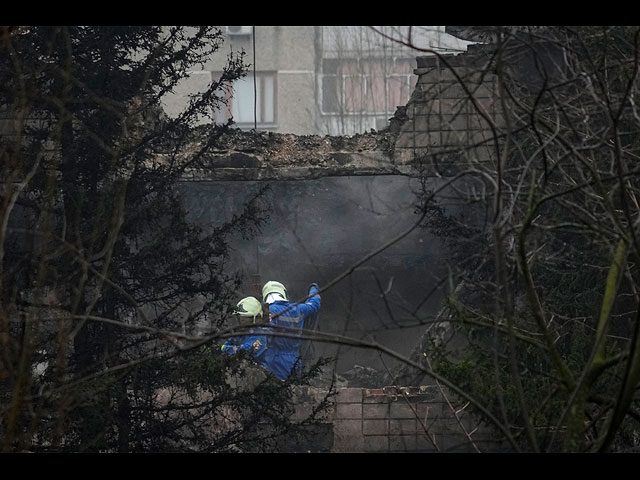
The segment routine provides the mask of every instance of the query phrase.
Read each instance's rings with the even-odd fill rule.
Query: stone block
[[[365,389],[363,392],[363,404],[372,404],[389,403],[390,400],[388,396],[384,394],[384,389]]]
[[[476,451],[471,442],[467,437],[461,434],[462,435],[445,435],[440,437],[441,441],[439,444],[440,449],[444,452],[461,453],[465,453],[476,452]]]
[[[477,112],[482,111],[491,115],[495,113],[497,106],[497,99],[493,98],[477,98],[472,110],[473,112]]]
[[[428,71],[424,70],[419,76],[417,81],[417,85],[424,86],[431,86],[440,84],[442,81],[442,76],[440,70],[432,69]]]
[[[293,421],[301,421],[307,418],[311,415],[312,411],[312,406],[309,404],[295,404],[294,407]]]
[[[337,390],[336,397],[336,403],[362,403],[362,388],[342,388]]]
[[[416,450],[422,452],[437,452],[438,450],[434,445],[434,441],[438,447],[440,447],[438,443],[438,438],[433,439],[433,437],[428,437],[427,434],[418,434],[416,437]]]
[[[389,419],[389,435],[401,435],[416,434],[417,430],[418,423],[416,419]]]
[[[472,432],[478,425],[478,421],[470,417],[468,418],[461,418],[459,421],[454,418],[448,417],[440,417],[430,424],[429,428],[431,432],[446,435],[464,435],[465,432]]]
[[[358,419],[362,418],[363,412],[361,403],[338,403],[335,408],[335,419]]]
[[[446,127],[446,123],[443,122],[443,118],[439,114],[435,113],[433,114],[422,115],[417,115],[414,119],[414,126],[413,131],[418,132],[431,132],[443,129],[443,123]]]
[[[443,131],[441,137],[441,146],[465,146],[470,144],[469,139],[468,130],[463,130],[461,131]]]
[[[426,148],[432,146],[439,146],[441,142],[440,132],[403,132],[396,141],[396,148],[400,147],[415,148]]]
[[[333,445],[330,451],[337,453],[362,452],[364,447],[364,437],[362,434],[362,420],[334,420],[333,425]]]
[[[389,450],[389,437],[382,435],[378,435],[374,436],[368,436],[364,438],[364,452],[385,452]]]
[[[441,130],[465,130],[470,128],[470,116],[463,113],[448,115],[442,115]]]
[[[333,423],[334,423],[334,432],[336,435],[347,436],[362,436],[363,433],[362,428],[362,420],[346,419],[335,419]]]
[[[416,419],[416,412],[413,410],[415,406],[407,404],[404,399],[399,399],[398,401],[391,404],[390,407],[390,418],[399,419],[405,418],[406,419]]]
[[[441,57],[445,58],[449,60],[453,57],[452,53],[439,56],[433,55],[416,56],[416,61],[417,69],[425,69],[437,67],[437,68],[441,68],[442,62],[443,64]]]
[[[387,435],[389,432],[389,420],[385,419],[363,419],[362,422],[362,431],[364,435]]]
[[[423,97],[423,101],[417,102],[412,103],[412,107],[411,111],[412,115],[412,119],[419,115],[436,115],[441,113],[441,101],[427,97]]]
[[[337,453],[362,452],[364,447],[364,437],[362,433],[362,422],[359,420],[335,420],[333,423],[333,432],[334,436],[333,441],[333,445],[331,451]]]
[[[494,151],[493,142],[494,144],[494,138],[491,130],[484,129],[482,130],[475,130],[470,132],[469,139],[470,145],[485,145],[491,148],[491,151]]]
[[[485,83],[475,86],[471,89],[475,98],[491,98],[496,97],[496,91],[497,87],[491,82],[485,82]]]
[[[497,126],[501,128],[505,128],[506,126],[506,122],[504,114],[500,113],[495,113],[492,118],[494,122]]]
[[[403,132],[396,140],[395,148],[407,148],[411,149],[411,148],[415,147],[414,142],[414,135],[410,132],[407,133]]]
[[[427,148],[423,148],[401,147],[400,145],[396,145],[394,149],[394,160],[397,165],[411,165],[423,156],[426,156],[431,150]],[[380,402],[389,400],[382,400],[372,397],[363,399],[363,402],[368,403]]]
[[[438,417],[442,414],[443,403],[439,402],[425,402],[416,404],[417,416],[424,422],[429,422]]]
[[[462,98],[469,98],[469,95],[463,86],[457,82],[441,85],[440,98],[451,98],[455,99]]]
[[[417,442],[416,435],[400,435],[396,436],[389,436],[389,451],[396,452],[406,452],[415,451],[417,447]]]
[[[440,99],[440,113],[454,115],[454,114],[467,113],[470,111],[470,100],[467,98],[460,98],[456,99]]]
[[[469,120],[468,124],[466,128],[472,130],[479,130],[486,131],[491,134],[490,126],[490,120],[495,122],[495,117],[492,115],[488,115],[489,121],[484,117],[478,113],[469,116]]]
[[[416,85],[416,90],[413,95],[417,94],[417,99],[424,100],[432,98],[438,98],[440,95],[440,83],[422,83]]]
[[[456,81],[456,76],[450,69],[443,65],[442,64],[441,68],[434,68],[419,70],[419,74],[418,83],[434,83],[449,82]],[[465,73],[462,69],[458,69],[457,76],[461,76],[464,77]]]
[[[362,419],[377,418],[388,418],[389,412],[389,406],[386,402],[384,403],[366,403],[362,405]]]

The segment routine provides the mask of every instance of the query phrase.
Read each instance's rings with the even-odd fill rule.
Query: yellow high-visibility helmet
[[[241,316],[246,317],[252,317],[255,324],[257,315],[262,316],[263,312],[262,305],[259,300],[254,297],[250,296],[251,297],[246,297],[239,301],[235,309],[234,313]]]
[[[268,281],[263,287],[262,291],[263,301],[266,301],[268,295],[272,293],[276,293],[281,294],[284,300],[288,301],[286,287],[282,283],[275,281]]]

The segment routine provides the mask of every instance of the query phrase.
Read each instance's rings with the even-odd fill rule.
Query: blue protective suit
[[[221,347],[222,351],[228,354],[234,354],[238,351],[243,350],[248,350],[252,351],[254,357],[259,364],[265,352],[266,346],[266,336],[257,334],[259,332],[252,332],[252,334],[248,335],[230,337]]]
[[[287,378],[294,372],[294,368],[299,364],[301,338],[276,336],[267,336],[267,345],[265,353],[261,360],[261,364],[282,380]],[[269,305],[271,324],[290,328],[303,329],[308,318],[319,310],[321,305],[321,299],[317,288],[314,284],[309,290],[309,295],[313,295],[306,302],[301,304],[284,301],[277,301]]]

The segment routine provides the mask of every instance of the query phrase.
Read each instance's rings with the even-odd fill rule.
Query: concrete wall
[[[267,128],[270,130],[298,134],[306,134],[314,131],[313,117],[310,111],[315,105],[315,76],[317,56],[315,45],[317,27],[301,26],[255,26],[255,68],[257,72],[273,72],[276,76],[275,92],[276,104],[276,124]],[[253,41],[251,36],[234,36],[228,38],[231,48],[235,51],[243,50],[247,53],[246,62],[251,65],[249,72],[254,70]],[[219,57],[216,64],[212,64],[210,70],[220,71]]]
[[[258,127],[269,130],[298,134],[307,134],[315,131],[315,78],[317,55],[315,45],[317,27],[301,26],[255,26],[255,69],[257,73],[267,72],[275,75],[275,123]],[[165,111],[171,116],[177,115],[185,105],[189,94],[202,91],[214,80],[219,77],[226,62],[228,52],[245,52],[245,63],[250,65],[247,74],[252,74],[254,69],[254,45],[252,35],[227,35],[222,49],[198,70],[192,72],[191,77],[184,80],[174,93],[165,97],[164,102]],[[221,26],[221,31],[226,32],[226,26]]]
[[[256,26],[256,71],[264,71],[284,70],[289,71],[311,71],[315,69],[316,54],[314,47],[317,27],[301,26]],[[228,51],[232,50],[238,52],[242,50],[246,51],[246,59],[247,63],[253,64],[253,41],[251,35],[227,35],[224,49]],[[224,65],[225,59],[224,55],[219,55],[204,65],[203,69],[213,71],[220,71]],[[226,26],[221,26],[222,31],[226,33]]]

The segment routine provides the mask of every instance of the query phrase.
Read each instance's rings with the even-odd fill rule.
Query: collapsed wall
[[[260,181],[305,180],[339,176],[398,175],[417,177],[433,177],[445,174],[460,154],[481,162],[490,161],[493,154],[496,127],[504,122],[496,101],[497,82],[495,73],[481,68],[488,60],[484,45],[470,45],[467,54],[417,57],[417,67],[414,71],[419,79],[407,105],[398,107],[387,128],[351,136],[298,135],[265,131],[244,131],[231,128],[216,141],[216,148],[198,160],[185,174],[185,181]],[[194,139],[195,144],[207,140],[208,129],[207,125],[196,128]],[[433,164],[434,156],[443,160],[441,164]]]
[[[350,137],[342,136],[295,135],[271,132],[255,132],[230,129],[216,143],[216,147],[185,173],[184,180],[195,181],[254,181],[308,180],[326,177],[376,175],[413,175],[412,167],[394,155],[395,133],[389,130],[359,134]],[[206,135],[206,128],[200,127],[200,135]]]
[[[276,279],[286,284],[295,299],[303,297],[310,282],[326,285],[358,261],[416,223],[421,194],[442,184],[456,167],[462,154],[480,164],[492,160],[494,125],[501,122],[494,99],[495,76],[478,68],[484,60],[482,48],[470,48],[468,55],[417,57],[417,85],[407,105],[399,107],[386,130],[345,137],[285,134],[231,130],[219,140],[215,151],[203,158],[185,175],[185,199],[191,215],[206,226],[230,219],[242,204],[264,184],[270,187],[264,198],[272,216],[260,235],[250,239],[236,238],[231,263],[246,278],[242,293],[258,294],[257,284]],[[348,278],[323,294],[323,307],[319,324],[321,331],[377,340],[404,355],[410,354],[436,316],[442,296],[441,280],[446,273],[448,254],[441,239],[421,227],[354,270]],[[332,349],[322,344],[321,353],[340,355],[338,372],[348,372],[358,365],[378,369],[384,377],[388,372],[375,352]],[[444,205],[452,212],[466,206]]]
[[[417,58],[418,82],[407,106],[399,107],[386,130],[347,137],[307,136],[232,130],[219,141],[217,149],[193,167],[185,176],[184,195],[191,216],[206,226],[229,220],[240,204],[267,183],[270,188],[265,200],[272,209],[271,218],[259,236],[248,240],[237,237],[230,263],[245,275],[244,293],[258,294],[256,287],[268,280],[283,281],[294,298],[303,297],[310,282],[326,285],[356,262],[416,222],[416,208],[425,189],[435,188],[456,169],[461,155],[480,164],[492,161],[496,125],[502,122],[495,101],[495,76],[477,69],[483,50],[471,48],[468,55]],[[316,357],[336,357],[335,372],[339,388],[335,407],[323,425],[330,427],[313,440],[327,451],[489,451],[501,448],[489,430],[477,429],[478,423],[460,400],[444,394],[432,379],[422,376],[418,385],[399,386],[391,373],[398,365],[378,352],[320,343],[316,349]],[[441,240],[423,228],[417,228],[410,235],[353,271],[344,281],[324,292],[318,330],[377,342],[407,357],[421,358],[424,334],[434,326],[442,297],[441,279],[446,276],[447,250]]]
[[[337,390],[333,407],[325,412],[293,441],[289,439],[281,445],[282,450],[290,452],[373,453],[402,452],[425,453],[473,453],[504,452],[512,450],[501,436],[496,434],[496,430],[482,421],[474,412],[469,402],[459,400],[440,384],[432,384],[415,387],[390,386],[381,388],[342,388]],[[302,421],[308,417],[324,392],[303,386],[297,388],[294,421]]]

